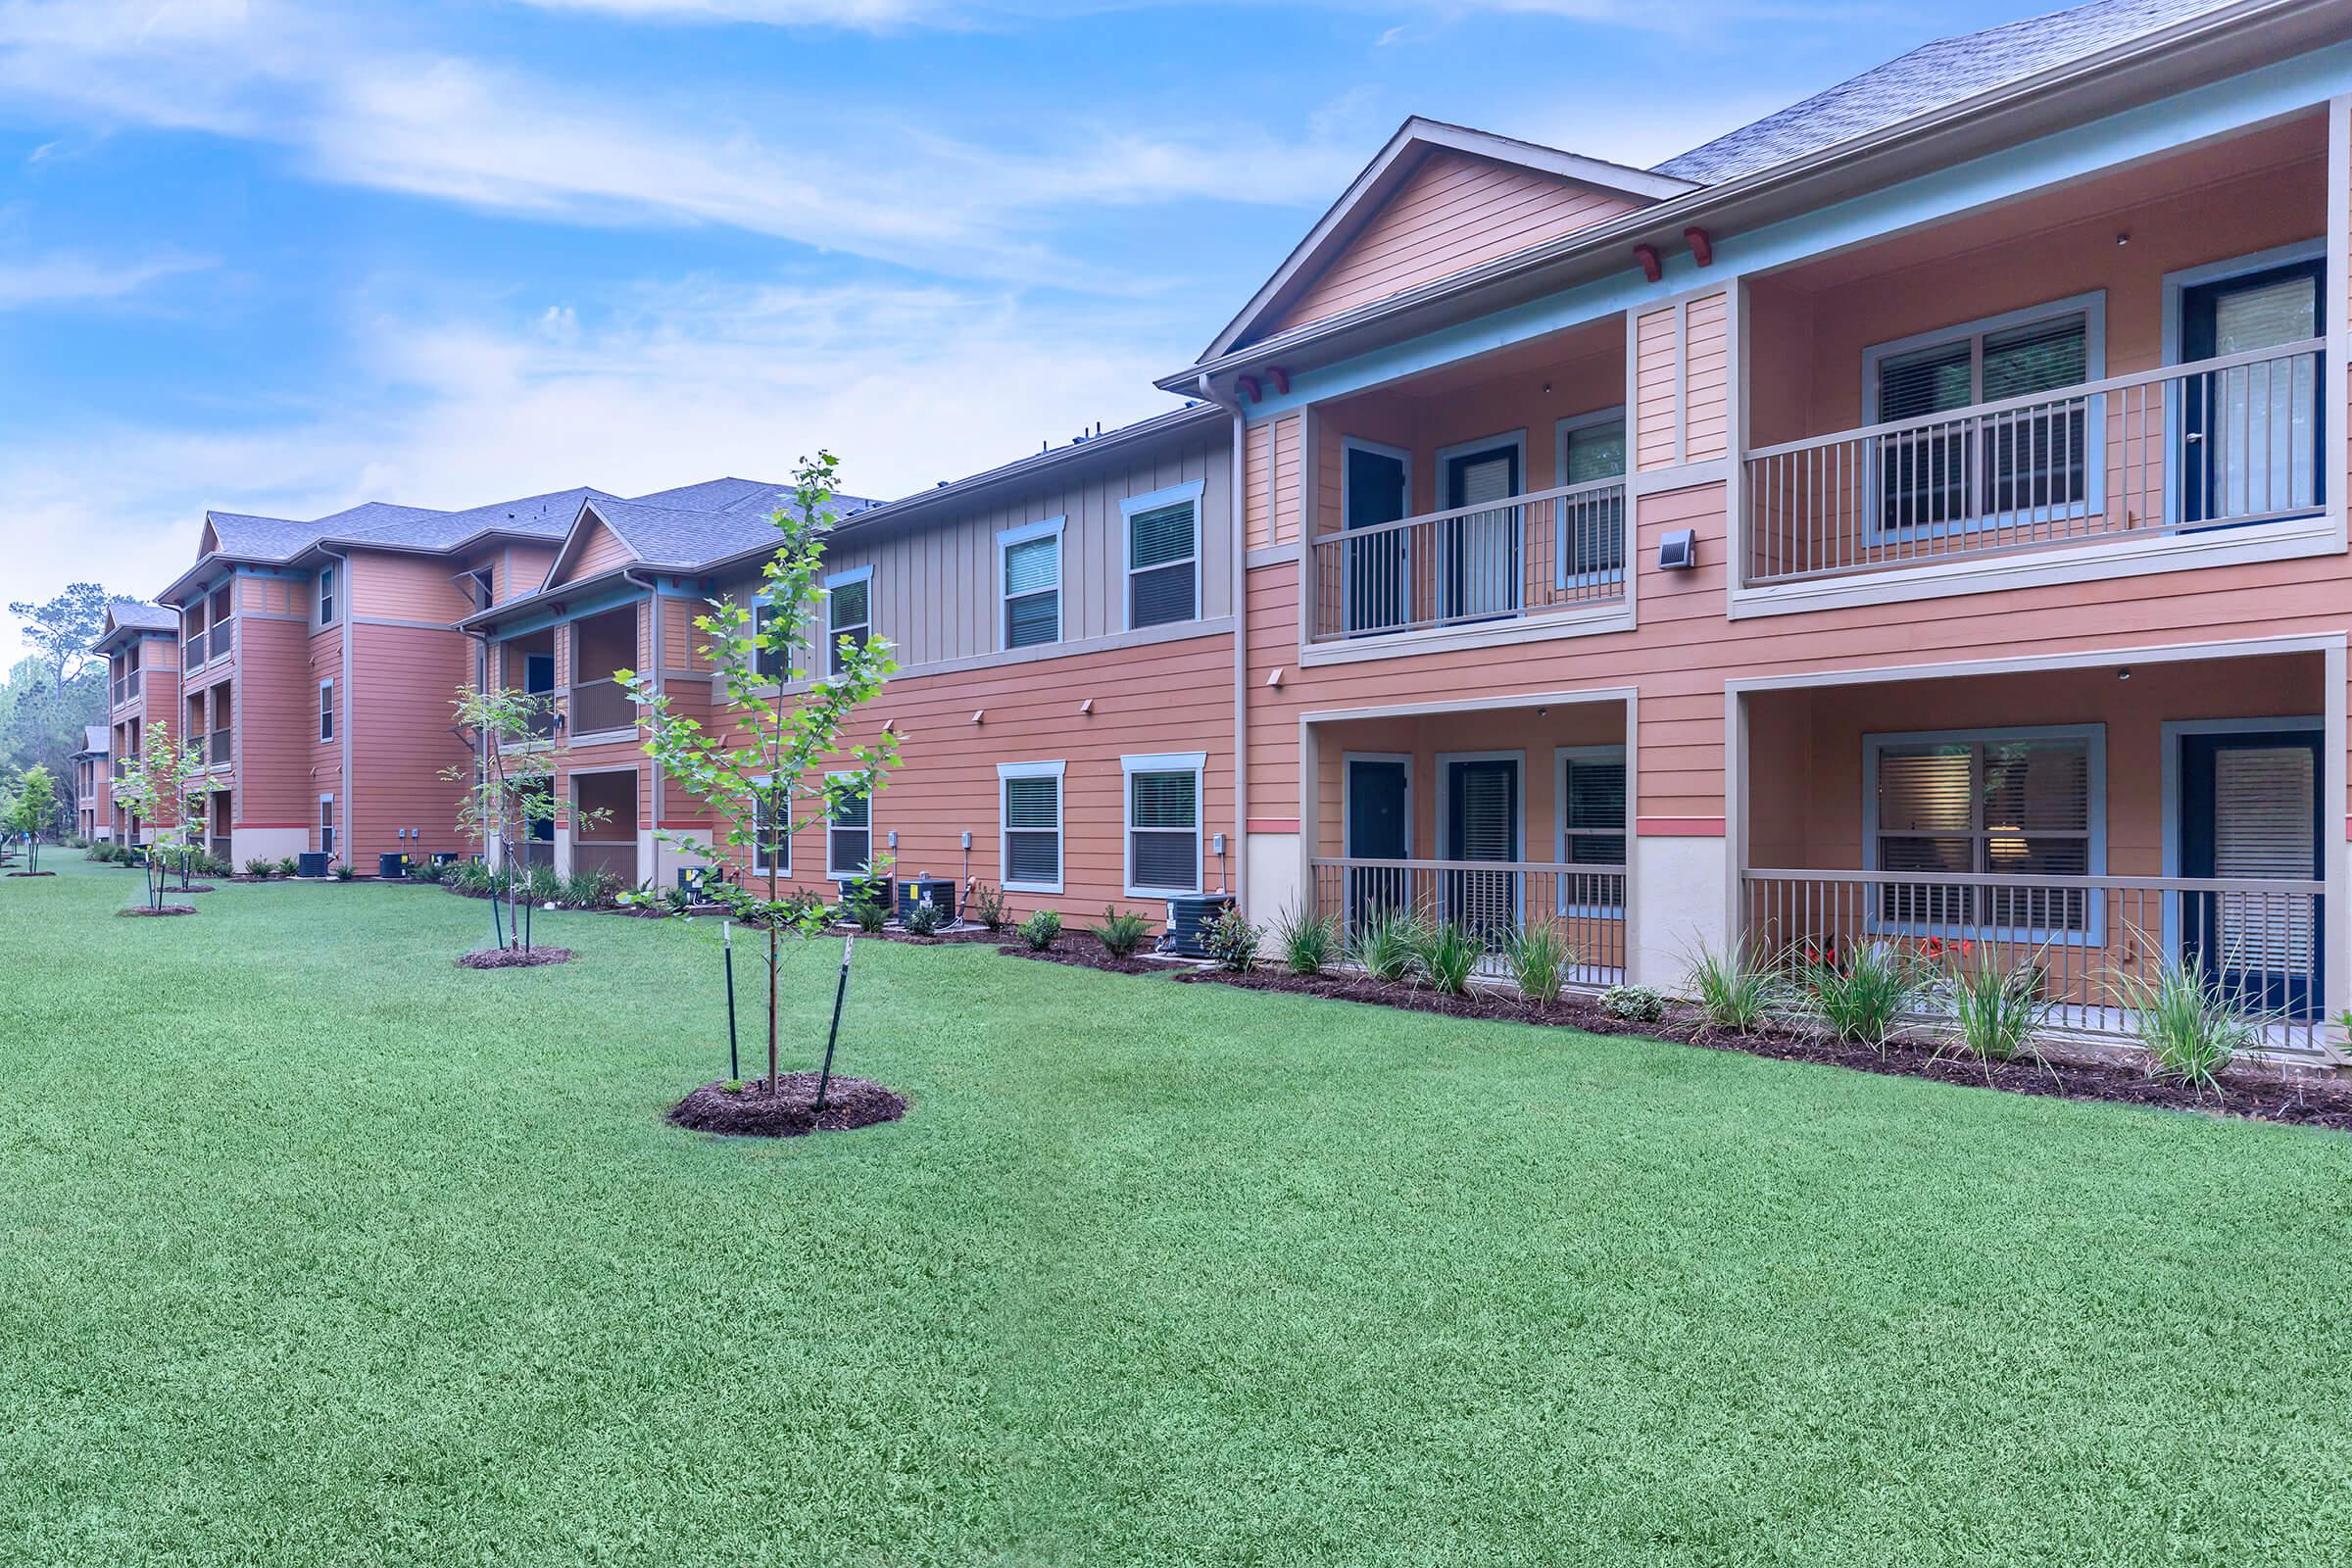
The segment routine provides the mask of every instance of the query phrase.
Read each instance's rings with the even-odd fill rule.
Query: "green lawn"
[[[487,933],[484,906],[424,888],[224,885],[193,919],[115,920],[137,876],[57,856],[60,878],[0,884],[0,1562],[36,1564],[898,1563],[1093,1564],[2341,1562],[2352,1522],[2352,1138],[1978,1092],[1691,1050],[1110,976],[953,948],[863,947],[845,1029],[846,1065],[910,1093],[903,1124],[782,1145],[707,1141],[665,1126],[665,1102],[723,1066],[711,928],[570,914],[541,924],[582,961],[537,972],[461,973],[448,960]],[[804,950],[790,974],[803,1065],[829,1002],[831,950]]]

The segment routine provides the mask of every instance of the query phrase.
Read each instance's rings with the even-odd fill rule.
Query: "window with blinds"
[[[1622,869],[1626,861],[1627,804],[1626,761],[1622,748],[1566,754],[1560,759],[1560,856],[1565,864]],[[1584,906],[1616,906],[1622,903],[1623,880],[1615,876],[1570,877],[1563,879],[1573,885],[1571,902]]]
[[[1624,505],[1622,490],[1564,499],[1560,504],[1561,578],[1564,585],[1569,578],[1610,578],[1623,574],[1625,545]],[[1561,432],[1560,484],[1572,486],[1622,478],[1626,469],[1625,422],[1621,416],[1567,428]]]
[[[2088,408],[2082,399],[2059,399],[1973,420],[1957,418],[1881,437],[1878,442],[1880,527],[1936,526],[2046,508],[2081,506],[2087,495]],[[2078,308],[1988,330],[1956,329],[1951,338],[1879,359],[1875,368],[1876,422],[1898,422],[1956,413],[1976,405],[2063,392],[2091,378],[2089,311]]]
[[[1009,891],[1059,893],[1062,881],[1062,782],[1057,768],[1039,766],[1036,771],[1010,771],[1001,778],[1001,843],[1003,886]]]
[[[870,633],[870,574],[836,582],[827,591],[828,673],[839,673],[845,666],[844,641],[859,649],[866,644]]]
[[[2089,927],[2089,902],[2084,890],[2033,885],[2035,878],[2087,876],[2093,863],[2092,740],[2087,736],[1935,740],[1880,747],[1873,752],[1877,821],[1873,869],[1888,872],[1989,874],[2018,877],[2019,887],[1895,883],[1881,889],[1881,915],[1899,924],[2080,932]]]
[[[756,644],[754,661],[757,672],[765,680],[782,681],[787,662],[787,645],[791,629],[780,625],[771,605],[762,599],[754,601],[750,630],[754,638],[775,638],[777,645],[772,647]]]
[[[828,877],[838,880],[859,876],[864,872],[871,858],[870,803],[864,793],[843,795],[834,803],[830,811],[827,836]]]
[[[1008,543],[1003,550],[1004,647],[1014,649],[1054,643],[1060,639],[1060,540],[1057,534]]]
[[[1195,893],[1200,890],[1200,774],[1196,771],[1138,771],[1127,774],[1129,891],[1136,894]]]
[[[788,827],[789,808],[786,792],[781,786],[769,784],[761,787],[754,799],[752,868],[758,874],[789,875],[791,868],[791,838]]]
[[[1198,506],[1188,500],[1132,514],[1127,519],[1129,558],[1128,604],[1130,629],[1186,621],[1198,618]]]

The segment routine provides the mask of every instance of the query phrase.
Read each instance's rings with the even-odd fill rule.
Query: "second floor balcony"
[[[1740,567],[1745,584],[1764,585],[2082,545],[2120,543],[2313,515],[2324,504],[2324,339],[2309,337],[2245,351],[1763,448],[1748,455]]]
[[[138,698],[141,692],[142,672],[139,668],[134,667],[112,680],[110,689],[111,705],[116,708],[121,708]]]

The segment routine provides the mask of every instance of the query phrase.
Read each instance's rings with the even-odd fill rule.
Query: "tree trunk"
[[[768,949],[768,997],[767,1013],[769,1091],[771,1097],[780,1093],[778,1009],[779,1004],[779,939],[774,911],[771,906],[767,919]]]

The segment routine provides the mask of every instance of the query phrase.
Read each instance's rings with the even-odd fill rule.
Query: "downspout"
[[[1232,892],[1238,905],[1248,912],[1248,743],[1247,522],[1245,459],[1247,424],[1238,397],[1218,397],[1211,377],[1204,373],[1198,379],[1203,398],[1232,412],[1232,431],[1228,508],[1231,562],[1230,565],[1234,658],[1233,710],[1234,806],[1233,820]]]

